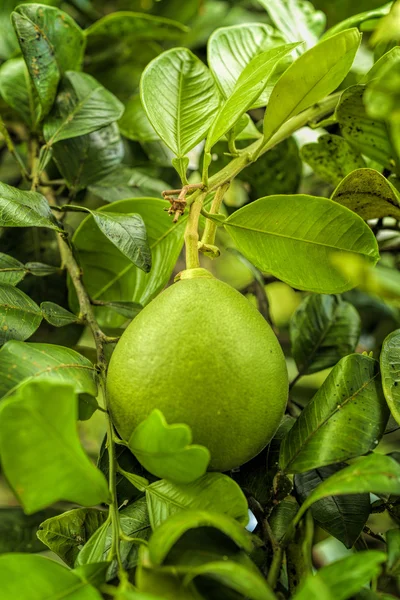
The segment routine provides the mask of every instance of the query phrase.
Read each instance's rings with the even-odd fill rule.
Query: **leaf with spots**
[[[4,398],[13,394],[23,385],[30,381],[41,381],[45,380],[57,383],[71,384],[79,395],[85,393],[95,397],[97,393],[96,374],[94,366],[88,359],[72,349],[52,344],[18,342],[20,341],[8,341],[0,351],[0,398]]]
[[[21,50],[40,101],[42,108],[42,116],[46,115],[50,110],[56,97],[57,87],[61,77],[68,70],[80,70],[83,59],[85,44],[85,37],[83,31],[69,15],[56,8],[39,4],[25,4],[19,6],[12,14],[12,20]]]
[[[39,326],[42,320],[43,315],[41,310],[37,304],[23,292],[14,286],[7,284],[2,284],[0,287],[0,346],[9,340],[25,340],[31,336]]]
[[[72,323],[76,323],[78,320],[77,316],[60,306],[53,302],[42,302],[40,306],[43,316],[47,322],[56,327],[61,327]]]
[[[380,380],[379,363],[370,357],[358,354],[351,354],[341,360],[331,372],[321,387],[303,411],[282,442],[279,460],[281,468],[289,473],[299,473],[359,456],[374,449],[384,432],[389,415]]]

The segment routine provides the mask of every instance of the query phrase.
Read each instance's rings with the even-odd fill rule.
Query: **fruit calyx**
[[[187,269],[180,272],[175,276],[174,281],[176,282],[180,280],[188,279],[203,278],[213,279],[215,277],[207,269],[201,268],[194,268],[192,269]]]

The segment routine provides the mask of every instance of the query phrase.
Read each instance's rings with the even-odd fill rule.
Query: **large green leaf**
[[[351,548],[362,531],[370,514],[370,497],[369,493],[332,496],[323,498],[312,505],[311,509],[314,520],[321,527],[343,543],[347,548]],[[294,482],[297,496],[300,503],[304,502],[316,487],[321,484],[332,475],[346,467],[346,463],[338,463],[295,475]]]
[[[11,285],[5,284],[0,284],[0,346],[9,340],[25,340],[31,336],[39,326],[43,317],[41,309],[32,299],[19,289]]]
[[[86,506],[90,506],[109,501],[109,493],[108,486],[103,474],[94,466],[81,447],[76,426],[78,403],[73,387],[69,385],[57,385],[48,381],[36,381],[27,384],[21,388],[11,397],[1,403],[0,412],[2,426],[0,432],[0,454],[5,475],[27,514],[31,514],[60,500],[66,500]]]
[[[350,69],[361,41],[360,33],[354,28],[335,35],[313,47],[302,55],[287,69],[273,89],[264,117],[264,138],[267,142],[272,136],[286,121],[320,100],[335,90],[343,80]]]
[[[260,95],[281,60],[295,48],[298,44],[283,44],[255,56],[245,68],[242,72],[237,80],[231,95],[225,100],[212,123],[207,136],[205,151],[208,153],[218,140],[233,127],[243,114],[250,108]]]
[[[28,555],[15,553],[0,555],[0,576],[2,584],[2,600],[28,599],[33,600],[65,599],[72,600],[101,600],[102,596],[94,587],[82,579],[78,575],[56,562],[42,556]]]
[[[325,39],[339,32],[352,27],[358,27],[362,30],[370,31],[370,22],[374,24],[376,20],[384,16],[389,13],[392,3],[391,1],[380,7],[353,15],[346,19],[338,23],[325,32],[322,39]],[[336,6],[332,5],[332,9],[336,11]]]
[[[123,104],[112,94],[91,76],[87,74],[72,71],[68,71],[64,75],[54,108],[46,120],[44,127],[44,135],[48,146],[60,141],[91,133],[108,125],[117,120],[122,116],[124,109]]]
[[[343,137],[331,134],[326,134],[318,137],[318,142],[306,144],[301,148],[301,156],[304,161],[308,163],[316,174],[333,185],[339,184],[341,180],[354,170],[365,167],[365,162],[360,153],[355,150]]]
[[[185,424],[168,424],[160,410],[154,409],[147,418],[136,427],[129,439],[129,448],[146,470],[158,477],[167,479],[176,483],[190,483],[204,475],[210,460],[210,451],[205,447],[200,445],[192,444],[192,433],[190,427]]]
[[[114,202],[119,200],[128,199],[136,197],[140,198],[161,195],[162,191],[167,190],[170,186],[164,181],[157,179],[145,170],[135,169],[125,166],[120,166],[111,173],[91,184],[88,188],[91,192],[107,202]]]
[[[80,263],[83,271],[83,280],[91,297],[96,300],[109,301],[130,301],[145,305],[162,290],[168,281],[182,248],[183,237],[187,216],[186,214],[174,225],[164,209],[170,205],[164,200],[153,198],[140,198],[112,203],[112,211],[123,214],[136,213],[141,215],[145,223],[152,256],[153,266],[150,273],[146,274],[131,263],[114,245],[107,241],[98,229],[92,216],[85,219],[76,231],[73,240],[75,246],[78,250]],[[102,324],[116,327],[122,324],[125,319],[106,308],[100,307],[97,313]],[[98,247],[103,248],[101,264],[98,259]]]
[[[366,112],[363,99],[366,86],[358,85],[349,88],[343,92],[341,99],[336,111],[336,116],[343,136],[360,152],[366,156],[376,161],[389,169],[393,169],[393,158],[394,154],[387,126],[383,121],[371,118]]]
[[[55,383],[62,383],[72,385],[77,393],[85,393],[96,397],[97,391],[95,367],[89,360],[72,349],[51,344],[33,343],[27,343],[15,341],[8,341],[0,351],[0,398],[12,395],[23,385],[31,380],[40,381],[46,380]]]
[[[292,350],[292,354],[295,359],[299,372],[310,374],[335,365],[341,358],[355,351],[360,336],[361,322],[358,312],[353,305],[336,296],[312,295],[305,298],[292,316],[290,323],[290,335]]]
[[[46,198],[39,193],[30,191],[23,191],[4,183],[0,182],[0,226],[5,227],[45,227],[60,231],[60,226],[51,211]]]
[[[228,97],[232,94],[233,90],[240,75],[255,56],[283,43],[284,39],[278,32],[268,25],[260,23],[246,23],[216,29],[210,37],[207,45],[208,63],[223,96]],[[266,87],[254,106],[265,106],[282,68],[288,65],[283,60],[267,83]]]
[[[70,188],[76,192],[90,185],[99,183],[116,169],[124,157],[124,148],[117,124],[113,123],[89,134],[58,142],[53,148],[53,157],[61,174]]]
[[[42,522],[37,533],[37,537],[51,550],[61,558],[69,567],[73,568],[77,556],[81,548],[98,529],[103,525],[107,518],[107,512],[92,508],[80,508],[64,512],[60,515],[54,516]]]
[[[388,335],[384,341],[380,357],[380,362],[382,378],[382,384],[385,397],[390,409],[391,413],[400,425],[400,388],[399,384],[400,380],[399,358],[400,346],[400,330],[396,330]]]
[[[60,512],[55,508],[51,508],[38,512],[33,515],[26,515],[20,507],[12,506],[10,507],[4,507],[0,508],[0,555],[9,552],[26,552],[33,553],[43,551],[45,547],[36,535],[41,522],[45,519],[50,519]]]
[[[303,411],[282,442],[280,452],[280,464],[282,469],[290,473],[299,473],[312,469],[338,462],[364,454],[375,448],[385,429],[389,413],[382,391],[379,373],[379,364],[372,358],[358,354],[352,354],[342,359],[331,372],[321,387]]]
[[[362,168],[364,169],[358,169],[349,174],[337,187],[332,195],[332,199],[360,215],[363,219],[368,220],[377,218],[392,217],[400,220],[400,193],[382,174],[373,169]]]
[[[360,255],[375,264],[379,256],[377,244],[371,230],[358,215],[328,199],[303,195],[283,196],[278,195],[262,198],[238,210],[223,223],[240,251],[257,267],[276,276],[295,288],[322,293],[338,293],[349,289],[354,286],[351,280],[332,269],[331,259],[335,255]]]
[[[167,145],[179,158],[184,156],[198,143],[204,138],[214,118],[219,102],[219,94],[210,71],[199,59],[186,48],[175,48],[162,54],[151,62],[146,68],[141,78],[141,97],[144,109],[151,123],[158,134]]]
[[[7,61],[0,67],[0,94],[6,103],[18,113],[24,120],[30,129],[34,129],[38,120],[40,111],[37,94],[30,78],[25,62],[22,58],[15,58]]]
[[[346,600],[353,597],[358,592],[362,590],[366,584],[378,577],[382,570],[386,557],[386,553],[375,550],[370,550],[348,556],[340,560],[326,566],[321,569],[314,575],[308,577],[295,595],[293,600],[334,600]]]
[[[135,95],[126,103],[124,113],[118,124],[122,134],[129,139],[141,142],[149,142],[156,141],[160,139],[152,126],[142,105],[140,95]]]
[[[176,484],[166,480],[160,480],[153,483],[146,488],[146,495],[151,525],[153,530],[172,515],[182,510],[209,510],[215,512],[220,512],[236,519],[244,525],[248,523],[248,508],[246,498],[238,485],[229,477],[220,473],[207,473],[192,483],[186,484]]]
[[[69,15],[55,8],[38,4],[28,4],[19,6],[12,15],[13,22],[21,49],[33,83],[38,94],[44,115],[48,113],[54,102],[60,77],[67,71],[80,69],[85,48],[85,40],[84,33]]]

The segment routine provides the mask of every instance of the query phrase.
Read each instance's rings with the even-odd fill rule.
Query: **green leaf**
[[[90,211],[97,225],[101,231],[123,255],[127,257],[135,266],[147,273],[151,270],[151,253],[147,239],[146,228],[141,214],[121,214],[103,210],[101,211]]]
[[[168,554],[180,538],[188,531],[206,527],[215,528],[234,542],[238,548],[242,549],[250,553],[253,547],[252,537],[238,522],[223,514],[203,511],[188,510],[180,512],[172,516],[161,524],[154,532],[149,543],[149,554],[151,562],[155,565],[161,565],[166,559]]]
[[[208,134],[206,142],[205,151],[208,153],[218,140],[231,129],[245,112],[249,110],[264,89],[269,79],[273,74],[280,60],[292,51],[299,44],[285,44],[266,51],[254,57],[244,69],[237,80],[232,93],[222,105],[211,125]]]
[[[113,123],[94,132],[66,140],[59,141],[53,148],[53,158],[59,170],[69,187],[76,192],[92,184],[101,185],[102,180],[113,173],[120,164],[124,156],[124,148],[117,124]]]
[[[199,59],[186,48],[175,48],[165,52],[155,59],[148,65],[143,73],[141,81],[141,96],[143,107],[152,125],[160,137],[171,150],[179,157],[183,157],[204,138],[214,118],[219,102],[219,94],[210,71]]]
[[[285,37],[287,41],[292,42],[301,40],[305,41],[308,49],[316,44],[325,27],[326,17],[322,11],[315,10],[313,6],[300,0],[257,0],[267,11],[270,17],[277,28]]]
[[[205,472],[210,459],[210,452],[203,446],[192,444],[192,434],[189,426],[185,424],[174,424],[168,425],[161,411],[154,409],[146,419],[136,427],[129,440],[129,448],[146,470],[160,478],[164,478],[176,483],[190,483],[202,476]]]
[[[63,77],[54,108],[46,120],[43,131],[48,146],[60,141],[91,133],[116,121],[122,116],[124,108],[122,104],[118,99],[91,76],[87,74],[72,71],[68,71]]]
[[[209,38],[207,46],[208,63],[222,95],[226,98],[232,95],[235,86],[241,74],[255,56],[284,43],[283,37],[269,25],[258,23],[247,23],[216,29]],[[288,61],[282,61],[277,67],[254,106],[265,106],[267,103],[278,76],[287,65]]]
[[[382,564],[386,559],[386,554],[382,552],[373,550],[359,552],[346,557],[322,568],[314,576],[309,576],[294,597],[293,600],[320,600],[323,598],[339,600],[346,600],[353,596],[372,580],[378,577],[382,570]],[[322,590],[326,590],[329,596],[322,595]]]
[[[148,142],[160,140],[160,139],[151,124],[143,108],[140,95],[135,95],[126,103],[124,113],[118,124],[122,135],[134,141],[144,142]]]
[[[43,551],[45,548],[36,535],[39,525],[44,519],[53,517],[58,513],[57,509],[50,508],[31,515],[25,515],[23,511],[20,507],[2,507],[0,510],[0,555],[9,552],[26,552],[33,553]]]
[[[334,257],[333,263],[335,268],[349,278],[353,283],[353,287],[357,286],[359,289],[368,293],[390,301],[397,301],[400,296],[400,274],[391,268],[379,265],[374,268],[360,257],[353,256],[351,257],[340,257]]]
[[[23,56],[42,106],[42,114],[46,115],[52,107],[55,98],[60,77],[67,71],[80,69],[85,48],[85,38],[83,32],[72,18],[66,13],[55,8],[38,4],[19,5],[12,14],[12,20]]]
[[[118,464],[118,472],[132,484],[135,488],[141,492],[145,491],[149,484],[149,481],[145,478],[139,475],[123,470]]]
[[[67,511],[62,514],[48,519],[42,522],[37,533],[37,537],[51,550],[56,554],[71,568],[74,566],[75,560],[80,550],[94,533],[103,525],[107,518],[107,512],[92,508],[80,508]]]
[[[26,269],[22,263],[11,256],[0,252],[0,284],[6,284],[14,286],[16,285],[24,278],[26,273]]]
[[[30,191],[23,191],[4,183],[0,182],[0,226],[5,227],[43,227],[61,231],[60,226],[52,213],[46,198],[39,193]]]
[[[303,374],[310,374],[335,365],[341,358],[355,351],[359,339],[361,328],[361,321],[358,313],[353,305],[336,296],[312,295],[305,298],[292,316],[290,323],[290,334],[292,354],[295,359],[299,372]]]
[[[272,531],[277,541],[280,542],[284,536],[287,530],[289,525],[295,516],[299,509],[299,506],[296,500],[292,495],[287,496],[274,507],[268,519]]]
[[[286,121],[320,100],[335,90],[343,80],[350,69],[362,38],[355,27],[331,37],[325,41],[319,43],[299,57],[285,72],[279,80],[272,92],[264,117],[264,139],[266,143],[273,135]]]
[[[394,152],[391,144],[387,126],[383,121],[371,118],[367,113],[363,101],[365,86],[361,85],[357,85],[349,88],[343,92],[341,99],[336,111],[336,116],[342,134],[354,148],[364,155],[376,161],[389,169],[393,168],[393,158]]]
[[[338,185],[343,178],[356,169],[360,169],[365,167],[365,162],[360,153],[353,149],[349,143],[341,136],[329,134],[326,134],[319,137],[317,143],[305,144],[301,149],[301,156],[304,161],[308,163],[317,175],[328,182],[333,185]]]
[[[144,306],[163,289],[169,279],[181,251],[187,214],[183,215],[175,225],[164,210],[169,207],[169,203],[163,200],[154,198],[142,198],[130,200],[123,200],[112,204],[113,212],[124,214],[136,213],[141,215],[145,224],[154,267],[148,275],[138,269],[109,242],[103,236],[96,225],[92,216],[85,219],[75,232],[73,242],[79,253],[80,264],[84,273],[83,280],[91,298],[103,301],[129,301],[138,303]],[[119,327],[125,320],[106,307],[99,307],[95,310],[102,326]],[[98,258],[98,247],[102,247],[102,260],[100,265]],[[71,306],[75,310],[76,302]]]
[[[43,316],[47,322],[56,327],[61,327],[72,323],[76,323],[78,320],[77,316],[60,306],[52,302],[42,302],[40,306]]]
[[[382,378],[382,385],[384,394],[392,415],[399,424],[400,422],[400,390],[399,383],[400,379],[399,362],[398,360],[400,344],[400,330],[396,330],[388,335],[384,341],[380,356],[380,362]]]
[[[379,256],[376,240],[370,229],[359,216],[328,199],[302,195],[282,196],[278,195],[262,198],[236,211],[223,224],[230,234],[241,253],[260,269],[276,276],[295,288],[322,293],[338,293],[349,289],[354,286],[350,280],[332,269],[332,257],[340,253],[344,256],[360,255],[375,264]]]
[[[399,46],[395,46],[378,59],[371,68],[362,78],[358,83],[365,84],[370,82],[374,79],[379,77],[384,74],[387,68],[389,72],[389,67],[396,65],[400,59],[400,50]]]
[[[270,588],[262,575],[233,561],[221,561],[219,562],[210,562],[195,568],[185,577],[184,583],[188,583],[199,576],[203,576],[226,586],[249,600],[275,600],[276,596]]]
[[[320,527],[342,542],[347,548],[351,548],[361,533],[370,515],[370,497],[369,493],[331,496],[323,498],[312,505],[311,509],[314,520]],[[338,463],[295,475],[294,482],[297,496],[300,503],[304,502],[317,486],[336,473],[347,467],[346,463]]]
[[[388,571],[391,576],[398,576],[400,573],[400,529],[391,529],[386,532],[387,553],[388,553],[387,567]]]
[[[38,277],[42,277],[52,275],[60,272],[60,267],[55,267],[55,266],[37,262],[28,262],[25,264],[25,268],[29,274]]]
[[[375,448],[385,429],[389,414],[383,394],[379,377],[379,363],[372,358],[358,354],[352,354],[342,359],[331,372],[320,388],[301,414],[282,442],[280,452],[280,467],[288,473],[298,473],[352,458],[368,452]]]
[[[6,284],[0,284],[0,346],[9,340],[25,340],[31,336],[39,326],[42,320],[42,312],[37,304],[23,292],[14,286]]]
[[[364,169],[358,169],[349,174],[337,187],[332,195],[332,199],[360,215],[363,219],[367,220],[386,217],[393,217],[400,220],[400,194],[392,184],[384,176],[374,169],[362,168]]]
[[[102,473],[96,469],[81,447],[76,427],[78,405],[75,393],[70,385],[59,385],[46,381],[36,381],[27,384],[8,399],[3,401],[0,408],[2,427],[0,431],[0,454],[5,475],[27,514],[31,514],[60,500],[65,500],[86,506],[90,506],[109,501],[109,492],[107,483]]]
[[[353,15],[346,19],[338,23],[325,32],[322,39],[326,39],[339,32],[352,27],[359,27],[361,31],[365,30],[366,31],[370,30],[369,21],[373,23],[378,19],[389,13],[392,3],[392,1],[380,7],[372,10],[369,10]]]
[[[72,600],[101,600],[102,596],[94,587],[84,581],[74,573],[57,562],[41,556],[29,555],[15,553],[0,555],[0,575],[2,583],[2,600],[11,600],[27,598],[31,600],[65,599]]]
[[[167,190],[170,186],[165,182],[155,178],[144,170],[131,168],[126,166],[120,166],[111,173],[93,183],[89,187],[90,192],[98,196],[103,200],[110,203],[115,201],[137,197],[148,197],[161,195],[162,191]]]
[[[24,60],[21,58],[15,58],[7,61],[0,67],[0,94],[6,103],[20,115],[31,130],[34,130],[40,114],[40,109],[38,97],[31,81],[29,73]]]
[[[93,396],[97,396],[96,374],[95,367],[89,360],[72,349],[51,344],[33,343],[27,343],[15,341],[8,341],[0,351],[0,399],[15,394],[21,386],[31,381],[48,381],[52,383],[60,383],[72,385],[77,394],[89,394]]]
[[[245,526],[248,522],[248,508],[246,498],[238,485],[229,477],[220,473],[207,473],[194,482],[187,484],[178,484],[163,480],[156,481],[146,488],[146,495],[151,525],[155,529],[172,515],[183,510],[202,510],[216,512],[227,515],[237,520]]]
[[[354,463],[331,476],[317,487],[308,497],[301,507],[300,511],[296,516],[295,522],[299,522],[304,513],[316,502],[327,497],[348,494],[373,493],[377,495],[400,495],[400,465],[392,458],[388,456],[377,454],[372,454],[360,458]]]

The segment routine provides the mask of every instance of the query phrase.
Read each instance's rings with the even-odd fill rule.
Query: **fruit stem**
[[[215,245],[215,238],[217,227],[217,223],[208,219],[206,219],[205,227],[201,241],[201,244],[211,245]],[[218,214],[225,194],[229,187],[229,182],[217,188],[210,209],[210,214]]]
[[[205,196],[205,192],[198,195],[190,206],[188,219],[184,239],[185,237],[186,255],[186,268],[189,269],[200,268],[198,247],[199,237],[198,229],[199,223],[199,219]]]

